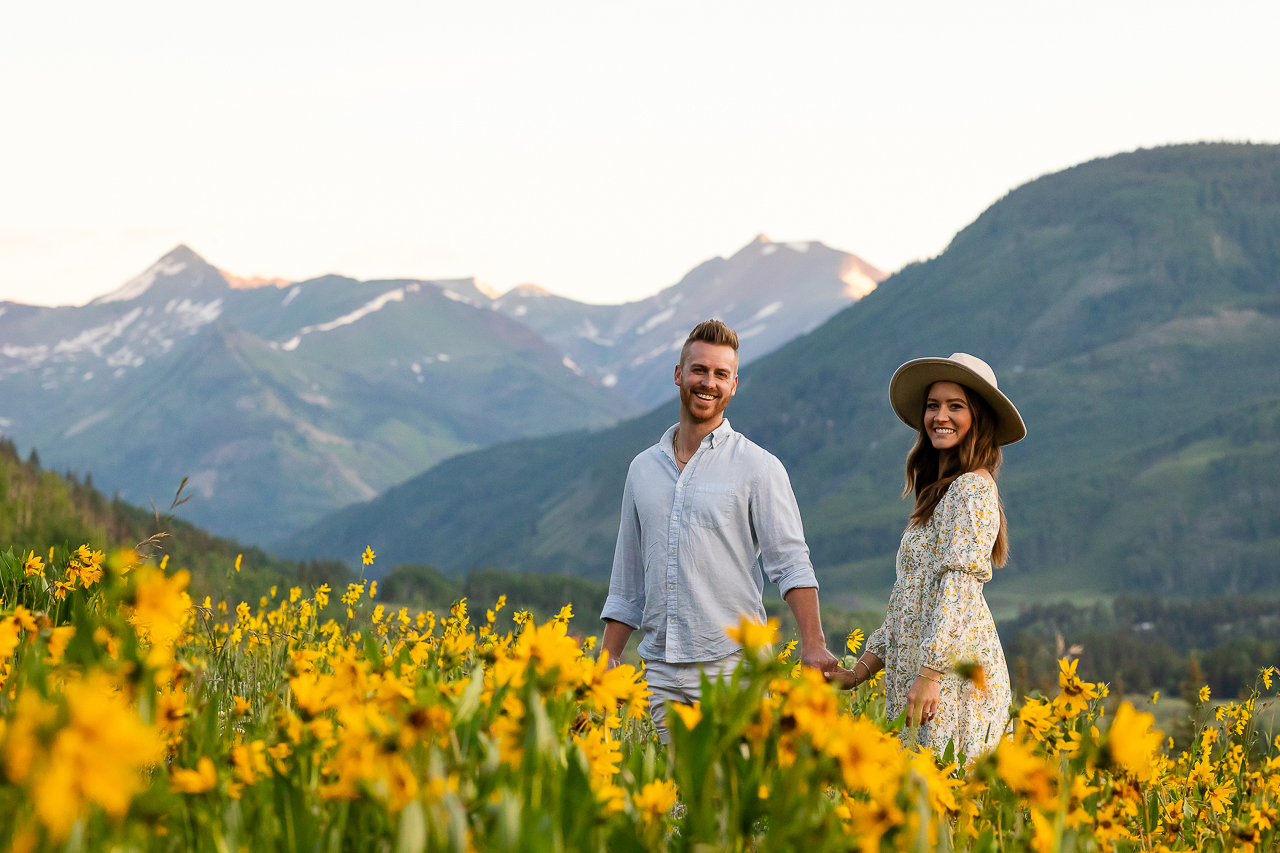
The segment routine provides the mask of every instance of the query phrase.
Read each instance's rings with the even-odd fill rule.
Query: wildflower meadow
[[[846,695],[797,664],[771,624],[730,626],[748,652],[734,677],[705,685],[700,705],[673,707],[671,746],[660,745],[650,720],[643,672],[627,664],[609,670],[592,637],[570,636],[568,608],[544,625],[498,600],[489,609],[460,599],[448,613],[412,612],[379,604],[372,581],[340,589],[274,588],[257,602],[192,601],[186,573],[127,551],[110,554],[85,548],[0,556],[0,845],[11,851],[475,851],[1014,850],[1273,850],[1280,788],[1280,743],[1259,729],[1255,710],[1272,688],[1272,669],[1261,673],[1252,695],[1222,705],[1201,691],[1185,752],[1128,703],[1109,702],[1106,685],[1081,681],[1072,661],[1062,660],[1057,696],[1029,696],[1015,709],[1016,729],[991,755],[944,757],[913,749],[903,720],[888,720],[875,682]],[[957,662],[971,689],[982,690],[982,672]],[[862,637],[856,631],[846,646],[854,654]]]

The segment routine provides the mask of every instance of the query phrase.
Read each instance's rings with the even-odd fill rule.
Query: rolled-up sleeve
[[[620,523],[609,587],[609,593],[600,617],[604,620],[614,620],[638,629],[642,623],[645,603],[645,581],[640,522],[632,490],[632,479],[630,471],[624,489]]]
[[[778,585],[783,598],[794,588],[817,588],[818,584],[805,540],[800,512],[785,468],[777,458],[769,455],[762,471],[752,490],[750,501],[751,522],[760,551],[762,568],[770,581]]]

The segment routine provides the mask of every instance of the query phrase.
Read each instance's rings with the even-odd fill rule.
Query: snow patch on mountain
[[[410,285],[389,291],[372,300],[354,311],[328,322],[304,327],[292,339],[280,344],[272,344],[273,348],[289,351],[297,350],[303,336],[316,332],[327,332],[345,325],[349,325],[370,314],[380,310],[390,302],[404,300],[407,288],[414,292],[418,289],[418,285]]]
[[[676,314],[676,308],[672,306],[650,317],[639,327],[635,330],[637,335],[642,335],[648,332],[658,325],[671,319]]]
[[[184,261],[170,261],[162,259],[137,277],[126,283],[116,290],[94,300],[90,304],[96,305],[131,300],[143,295],[159,278],[173,276],[185,269],[188,264]]]
[[[772,315],[782,308],[784,303],[781,301],[775,301],[760,309],[748,322],[754,323],[764,319]]]
[[[101,410],[81,420],[64,431],[63,438],[70,438],[107,419],[110,415],[110,410]]]

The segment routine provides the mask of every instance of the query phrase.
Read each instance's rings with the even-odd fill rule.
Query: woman
[[[1007,667],[992,617],[981,587],[1005,561],[1008,549],[1004,515],[994,480],[1002,460],[1001,446],[1020,440],[1027,434],[1020,414],[998,387],[995,375],[986,362],[961,352],[946,358],[923,358],[908,362],[896,371],[890,385],[891,404],[902,421],[918,430],[917,442],[907,457],[905,494],[915,493],[915,506],[898,551],[895,581],[885,622],[868,640],[866,650],[852,670],[839,669],[828,677],[845,689],[855,688],[884,668],[887,711],[891,720],[906,710],[909,723],[919,726],[916,741],[942,756],[952,742],[955,756],[971,759],[993,748],[1008,729],[1011,696]],[[982,668],[982,678],[969,670],[974,662]],[[966,678],[956,673],[957,663],[965,665]]]

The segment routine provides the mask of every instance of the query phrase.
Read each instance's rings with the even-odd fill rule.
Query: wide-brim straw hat
[[[969,354],[957,352],[947,358],[929,357],[911,360],[899,367],[891,379],[889,392],[892,407],[902,421],[917,430],[922,429],[924,408],[928,390],[934,382],[949,381],[962,385],[981,396],[992,407],[997,419],[995,437],[998,445],[1011,444],[1025,437],[1026,427],[1017,409],[1005,394],[999,390],[995,373],[986,362]]]

